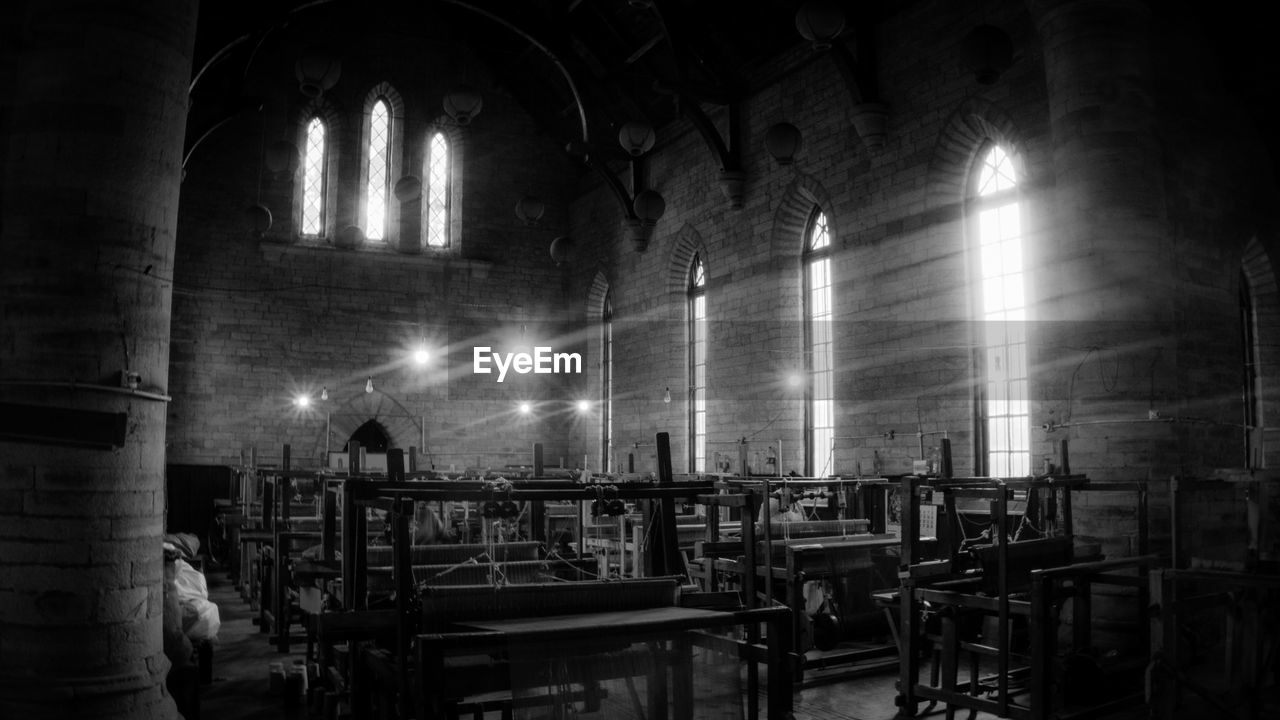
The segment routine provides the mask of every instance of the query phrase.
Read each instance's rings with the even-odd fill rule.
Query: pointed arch
[[[358,222],[371,244],[397,247],[400,224],[397,220],[399,212],[399,204],[392,191],[395,183],[403,174],[404,101],[396,89],[387,82],[380,82],[366,94],[362,110],[360,179],[359,183]]]
[[[940,132],[928,170],[926,201],[930,208],[949,207],[960,208],[969,191],[971,171],[978,159],[979,154],[990,144],[1000,145],[1009,156],[1020,178],[1026,179],[1025,142],[1009,113],[997,104],[982,98],[969,98],[962,102],[951,114]]]
[[[828,233],[834,249],[839,247],[839,234],[832,199],[823,185],[811,176],[798,174],[787,187],[778,208],[775,212],[771,234],[771,257],[776,260],[789,259],[798,261],[803,249],[803,239],[809,227],[815,208],[822,208],[827,215]],[[794,289],[798,298],[799,287]]]
[[[1029,329],[1033,316],[1033,304],[1028,295],[1026,209],[1020,193],[1025,179],[1003,145],[986,138],[970,171],[966,191],[966,251],[970,266],[969,296],[973,311],[974,404],[977,430],[975,452],[981,474],[1003,477],[1019,477],[1031,474],[1031,385],[1033,381],[1029,359]]]
[[[1250,338],[1252,346],[1244,348],[1246,358],[1252,358],[1252,387],[1247,389],[1246,396],[1251,392],[1255,405],[1251,422],[1256,428],[1249,436],[1249,446],[1257,450],[1250,455],[1249,461],[1265,467],[1280,467],[1280,439],[1269,437],[1271,426],[1280,426],[1276,418],[1277,409],[1275,379],[1280,376],[1280,354],[1272,349],[1272,338],[1280,333],[1280,288],[1273,265],[1264,245],[1254,235],[1244,246],[1241,259],[1242,293],[1247,292],[1252,312],[1252,325],[1243,334],[1247,342]]]
[[[595,322],[599,320],[603,311],[605,298],[611,287],[605,268],[598,268],[592,280],[587,293],[585,308],[585,314],[587,322]]]
[[[292,235],[309,241],[332,243],[337,231],[335,210],[337,203],[339,169],[341,165],[341,145],[339,139],[344,131],[341,110],[326,96],[312,100],[295,115],[294,145],[298,148],[301,160],[293,178]],[[322,130],[322,142],[317,149],[315,130],[317,123]]]
[[[586,327],[590,329],[587,336],[588,355],[587,386],[597,399],[595,406],[598,410],[596,429],[599,434],[599,468],[606,472],[614,470],[612,453],[613,433],[613,335],[611,287],[604,269],[598,269],[588,290],[585,306]]]
[[[464,190],[462,167],[465,161],[467,136],[458,126],[437,122],[428,127],[420,142],[422,190],[421,195],[421,238],[418,247],[433,252],[458,253],[462,242],[462,225],[461,221]],[[443,167],[439,163],[442,157],[432,153],[445,152]]]
[[[709,261],[706,246],[700,234],[691,224],[685,223],[676,234],[672,249],[668,260],[667,273],[668,294],[673,300],[669,304],[672,309],[671,320],[682,320],[685,316],[685,299],[688,286],[689,271],[695,255],[701,257],[704,265],[708,265]]]
[[[689,362],[688,375],[689,451],[689,472],[704,472],[706,468],[706,441],[709,421],[708,404],[709,337],[708,326],[708,270],[702,254],[695,251],[685,274],[685,287],[688,331],[687,340]]]
[[[388,436],[388,447],[404,449],[416,447],[422,450],[422,417],[412,414],[393,397],[375,387],[374,393],[367,393],[361,390],[349,397],[329,414],[329,449],[339,449],[362,425],[374,420]]]

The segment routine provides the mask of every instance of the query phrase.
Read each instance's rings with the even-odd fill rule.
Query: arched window
[[[1018,179],[1012,160],[1002,147],[993,144],[983,155],[977,170],[969,210],[974,222],[975,260],[975,303],[980,330],[978,363],[981,371],[977,402],[980,424],[978,456],[985,464],[980,473],[1001,477],[1016,477],[1030,474],[1030,430],[1026,323],[1030,319],[1025,291],[1022,210],[1017,191]]]
[[[689,384],[689,472],[700,472],[705,471],[707,410],[706,395],[707,337],[706,274],[700,254],[695,254],[689,274],[687,295],[688,305]]]
[[[365,191],[365,204],[366,212],[365,233],[367,240],[384,241],[388,233],[388,210],[390,198],[392,117],[389,104],[385,98],[379,97],[370,108],[368,120],[367,167],[367,179]]]
[[[612,440],[612,367],[613,337],[611,295],[611,290],[605,292],[601,317],[601,467],[604,472],[613,471],[611,454]]]
[[[1256,333],[1257,329],[1257,315],[1253,299],[1253,290],[1246,274],[1242,272],[1240,277],[1239,306],[1242,348],[1242,377],[1243,423],[1245,427],[1245,467],[1254,468],[1263,467],[1261,436],[1262,417],[1259,399],[1260,393],[1258,346]]]
[[[834,303],[830,236],[825,214],[819,209],[815,211],[806,234],[802,258],[803,277],[806,396],[805,426],[806,430],[806,475],[822,476],[831,473],[832,442],[834,435],[834,370],[832,320]]]
[[[327,178],[327,144],[325,123],[318,117],[313,117],[307,124],[306,130],[304,160],[303,159],[301,234],[308,236],[319,236],[324,234],[326,222],[325,211],[325,201]]]
[[[448,247],[450,242],[450,201],[450,189],[449,185],[450,171],[449,144],[442,132],[433,132],[428,140],[427,163],[427,185],[425,189],[426,205],[426,235],[428,247],[441,248]]]

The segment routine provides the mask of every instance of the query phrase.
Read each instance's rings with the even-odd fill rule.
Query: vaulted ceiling
[[[253,98],[237,97],[237,84],[254,58],[296,26],[316,19],[355,31],[373,20],[408,33],[445,22],[485,65],[489,75],[535,119],[541,132],[567,145],[590,138],[590,151],[607,160],[623,154],[616,141],[620,126],[638,120],[658,130],[697,107],[724,105],[748,95],[766,63],[806,42],[796,30],[796,13],[803,0],[383,0],[374,3],[351,0],[221,0],[201,4],[194,73],[197,78],[188,146],[227,114],[253,104]],[[847,16],[845,46],[858,46],[851,40],[911,0],[879,0],[843,4]]]
[[[762,82],[768,63],[806,44],[796,29],[796,14],[805,0],[212,0],[201,3],[195,60],[193,102],[187,142],[189,148],[231,114],[252,108],[258,100],[237,95],[245,70],[264,49],[288,36],[291,27],[317,20],[355,32],[374,23],[409,34],[444,22],[486,67],[488,74],[534,118],[541,133],[563,144],[591,143],[575,148],[606,162],[626,160],[615,139],[621,125],[640,120],[659,130],[679,117],[744,98]],[[1264,22],[1243,22],[1230,1],[1225,5],[1185,4],[1222,68],[1223,84],[1240,99],[1239,109],[1265,131],[1280,93],[1280,61],[1267,48]],[[836,47],[837,63],[854,93],[875,96],[874,26],[921,0],[831,1],[844,10],[847,24]],[[1272,166],[1280,175],[1280,142],[1268,136]]]

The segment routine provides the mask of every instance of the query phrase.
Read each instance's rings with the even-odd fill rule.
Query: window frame
[[[688,317],[687,342],[689,364],[688,369],[688,467],[690,473],[705,472],[706,463],[707,411],[706,386],[708,365],[707,308],[707,271],[702,252],[695,252],[687,276],[686,304]],[[699,364],[702,371],[702,384],[698,382]],[[699,416],[701,416],[701,432],[699,428]]]
[[[801,271],[804,359],[803,367],[805,475],[813,477],[832,469],[829,465],[833,462],[831,442],[835,432],[834,353],[835,330],[828,325],[825,346],[825,370],[817,369],[817,338],[812,279],[813,265],[826,262],[826,323],[834,322],[835,283],[834,274],[834,253],[829,218],[820,206],[815,206],[811,212],[802,236]],[[817,382],[819,373],[827,375],[830,392],[826,400],[829,404],[829,425],[820,427],[827,431],[821,433],[817,415]],[[813,247],[819,227],[826,243],[820,248]],[[819,447],[825,435],[828,448]]]
[[[385,91],[374,94],[364,114],[364,130],[362,148],[363,161],[360,186],[361,190],[362,226],[367,240],[389,246],[393,241],[393,203],[394,199],[393,180],[396,153],[394,140],[398,130],[395,113],[395,104]],[[372,144],[373,140],[373,113],[379,104],[384,105],[386,116],[385,144],[384,175],[382,191],[384,208],[381,237],[376,238],[369,232],[371,228],[370,194],[374,155]]]
[[[330,229],[332,225],[330,194],[332,167],[332,126],[319,111],[307,114],[301,126],[302,150],[297,179],[299,188],[297,195],[299,201],[298,228],[299,237],[310,240],[321,240],[331,235]],[[322,132],[322,140],[320,164],[319,210],[318,229],[314,232],[307,232],[308,192],[308,158],[312,137],[312,127],[318,124]]]
[[[1242,270],[1240,274],[1240,286],[1238,300],[1242,349],[1242,419],[1244,427],[1244,468],[1264,467],[1260,451],[1265,448],[1257,431],[1263,425],[1261,376],[1260,367],[1261,355],[1258,342],[1258,317],[1256,297],[1247,273]]]
[[[608,288],[604,294],[600,318],[601,327],[601,467],[603,472],[612,472],[612,456],[611,452],[613,431],[612,425],[613,417],[612,409],[613,395],[613,323],[612,288]]]
[[[1003,144],[989,140],[978,150],[970,173],[965,206],[968,235],[966,247],[969,258],[969,298],[973,318],[974,458],[975,474],[981,476],[1022,477],[1033,474],[1031,428],[1032,376],[1030,366],[1032,303],[1028,295],[1027,206],[1022,191],[1025,178],[1016,155]],[[986,247],[995,243],[1005,243],[1012,238],[1017,241],[1018,268],[1016,273],[985,274],[983,258]],[[993,322],[988,316],[997,312],[986,307],[985,296],[996,291],[989,281],[999,280],[1009,289],[1008,277],[1017,274],[1021,304],[1002,307],[1005,319]],[[1002,154],[1011,172],[1011,186],[983,194],[980,182],[989,160],[997,151]],[[1017,233],[1010,238],[1002,235],[994,241],[984,236],[984,214],[1009,210],[1017,224]],[[996,443],[993,421],[1004,419],[1006,438],[1010,449],[992,448]],[[1005,370],[1004,376],[993,375],[993,365],[999,365],[1002,357]],[[1002,472],[997,454],[1007,455],[1008,472]],[[997,227],[1011,216],[990,216]],[[1016,366],[1021,374],[1006,374],[1010,366]],[[1023,413],[1013,412],[1015,402],[1022,404]],[[1006,403],[1004,412],[995,412],[1000,401]],[[1022,400],[1016,399],[1016,388],[1021,383]],[[1002,290],[999,294],[1002,304],[1009,299]],[[992,387],[1003,399],[993,398]],[[1008,320],[1008,312],[1021,318]],[[992,339],[998,330],[1001,335],[998,341]],[[1019,438],[1024,444],[1021,448],[1015,447]]]
[[[422,229],[421,247],[425,250],[436,252],[447,252],[456,245],[454,221],[455,205],[455,165],[457,161],[456,144],[443,129],[433,127],[427,133],[423,158],[423,196],[421,225]],[[431,243],[433,211],[432,194],[433,190],[432,171],[434,145],[437,138],[442,141],[445,153],[445,166],[443,172],[445,186],[442,193],[444,201],[441,211],[443,215],[442,223],[443,243],[438,245]]]

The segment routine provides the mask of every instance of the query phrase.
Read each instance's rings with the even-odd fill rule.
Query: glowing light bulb
[[[786,382],[790,387],[797,388],[802,385],[802,377],[797,373],[789,373],[786,377]]]
[[[663,402],[669,404],[671,401],[671,395],[669,387],[667,387],[664,392],[663,398]]]
[[[324,387],[321,394],[320,399],[323,401],[327,401],[329,398],[329,394],[327,388],[328,387]]]
[[[371,376],[367,380],[365,387],[365,393],[372,393],[374,389]]]
[[[591,406],[590,402],[586,400],[579,400],[576,404],[577,410],[582,413],[585,413],[589,411]]]
[[[430,355],[426,348],[420,346],[413,354],[413,359],[416,364],[420,366],[427,364],[430,358]]]
[[[295,404],[299,407],[304,408],[310,406],[310,398],[305,395],[300,395],[295,400]]]
[[[521,402],[519,405],[519,412],[522,414],[529,414],[531,411],[531,407],[530,403],[526,402]]]

